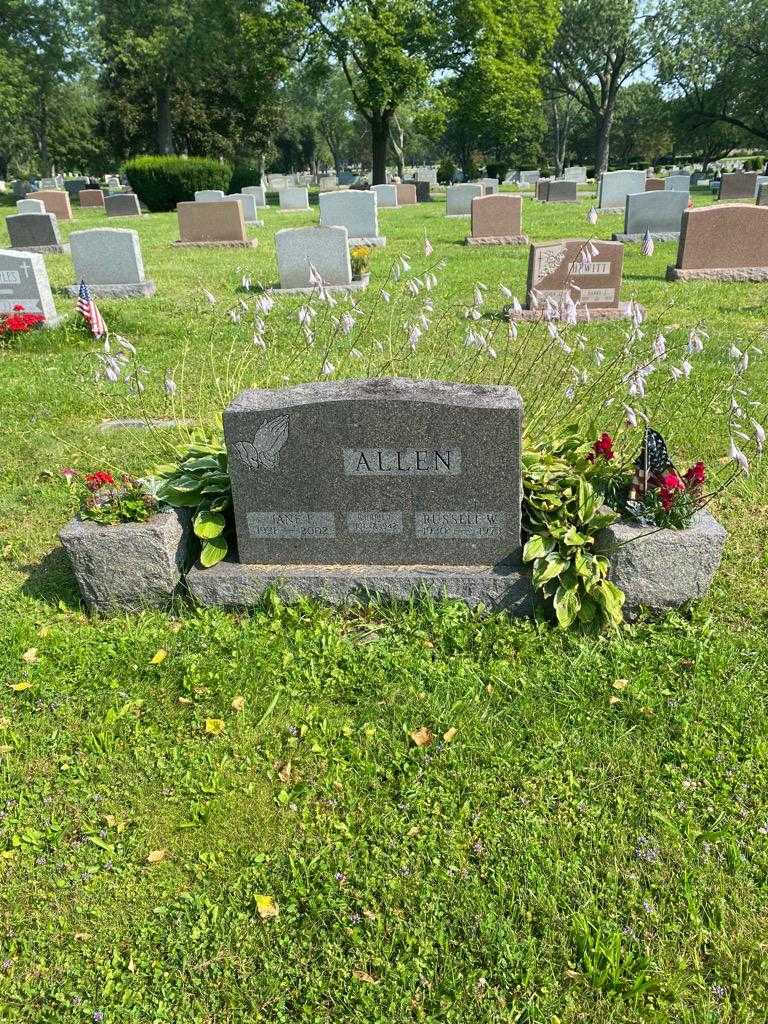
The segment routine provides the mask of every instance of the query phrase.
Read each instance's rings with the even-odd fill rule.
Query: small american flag
[[[653,255],[654,251],[654,244],[652,236],[649,229],[647,227],[642,242],[641,251],[643,256],[649,257]]]
[[[86,320],[94,337],[98,338],[107,333],[107,329],[106,324],[95,302],[85,281],[81,279],[76,307],[77,312]]]

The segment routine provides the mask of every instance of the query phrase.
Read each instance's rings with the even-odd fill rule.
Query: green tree
[[[619,93],[614,120],[611,149],[618,161],[625,165],[634,162],[642,162],[654,165],[665,155],[672,151],[674,144],[671,104],[664,98],[659,82],[642,81],[629,84]]]
[[[608,169],[611,134],[619,93],[623,85],[650,61],[652,54],[648,21],[641,9],[641,0],[564,0],[560,27],[550,55],[550,69],[558,90],[564,95],[570,96],[592,116],[595,132],[595,161],[597,175]]]
[[[678,117],[686,121],[689,131],[711,130],[715,126],[720,126],[719,141],[724,142],[723,128],[730,128],[733,141],[749,136],[764,142],[768,137],[768,9],[763,0],[731,0],[726,5],[712,0],[659,0],[659,14],[655,21],[659,77],[678,101]],[[716,146],[716,134],[710,137],[709,146]]]

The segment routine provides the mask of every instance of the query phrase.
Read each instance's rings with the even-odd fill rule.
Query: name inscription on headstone
[[[243,392],[224,413],[224,424],[234,504],[239,561],[258,564],[395,565],[493,565],[520,559],[520,442],[522,402],[513,388],[388,379],[360,381],[320,382],[281,390]]]

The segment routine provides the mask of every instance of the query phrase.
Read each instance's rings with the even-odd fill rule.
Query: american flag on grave
[[[642,501],[647,493],[649,482],[653,477],[659,477],[669,470],[674,470],[665,441],[661,435],[650,427],[646,427],[643,442],[638,456],[635,462],[635,470],[628,497],[631,502]]]
[[[93,335],[98,338],[107,333],[107,326],[97,306],[85,281],[81,279],[76,306],[77,312],[86,320]]]

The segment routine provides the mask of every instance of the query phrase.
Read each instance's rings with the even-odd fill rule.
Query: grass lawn
[[[441,602],[338,611],[307,602],[287,607],[272,599],[250,615],[198,610],[181,601],[171,612],[99,620],[85,616],[55,536],[78,502],[57,470],[119,467],[139,474],[163,459],[176,432],[100,429],[102,420],[128,415],[177,416],[211,427],[236,389],[315,380],[330,361],[336,376],[395,375],[519,383],[534,423],[552,379],[533,357],[515,363],[502,320],[496,360],[467,349],[462,340],[476,282],[487,284],[482,323],[501,308],[500,284],[524,298],[527,250],[464,247],[469,221],[446,219],[444,202],[379,213],[388,248],[373,255],[371,291],[361,297],[352,335],[326,327],[346,306],[318,312],[318,343],[308,348],[296,321],[301,298],[281,299],[267,318],[266,350],[252,345],[254,297],[239,286],[275,283],[274,231],[317,221],[319,211],[287,215],[269,207],[256,250],[177,250],[175,213],[108,223],[139,230],[146,270],[159,289],[152,300],[98,301],[111,330],[136,345],[144,392],[94,381],[94,346],[72,316],[61,328],[25,335],[0,357],[0,1020],[47,1024],[94,1021],[217,1024],[236,1022],[523,1022],[527,1024],[765,1022],[768,991],[765,971],[768,888],[768,473],[762,463],[719,500],[714,511],[731,532],[726,557],[709,598],[684,613],[642,620],[611,636],[586,638]],[[723,344],[760,346],[751,379],[765,402],[768,389],[768,284],[666,283],[676,245],[659,243],[651,259],[627,246],[623,294],[648,308],[648,329],[679,345],[694,325],[710,334],[680,408],[666,408],[679,458],[719,466],[727,450],[721,400],[714,391]],[[412,354],[401,326],[414,321],[425,296],[410,297],[390,278],[396,255],[408,256],[417,274],[435,267],[434,326]],[[524,201],[524,229],[534,241],[587,235],[588,198],[573,206]],[[612,352],[621,342],[621,324],[589,324],[577,329]],[[74,283],[69,256],[44,257],[54,289]],[[78,210],[62,232],[107,224],[100,211]],[[620,215],[604,215],[593,233],[606,238],[623,227]],[[609,430],[597,408],[585,403],[584,421]],[[409,734],[430,728],[435,742],[419,747]],[[161,387],[168,372],[179,386],[173,402]],[[74,304],[58,293],[60,313]],[[9,243],[0,215],[0,247]]]

